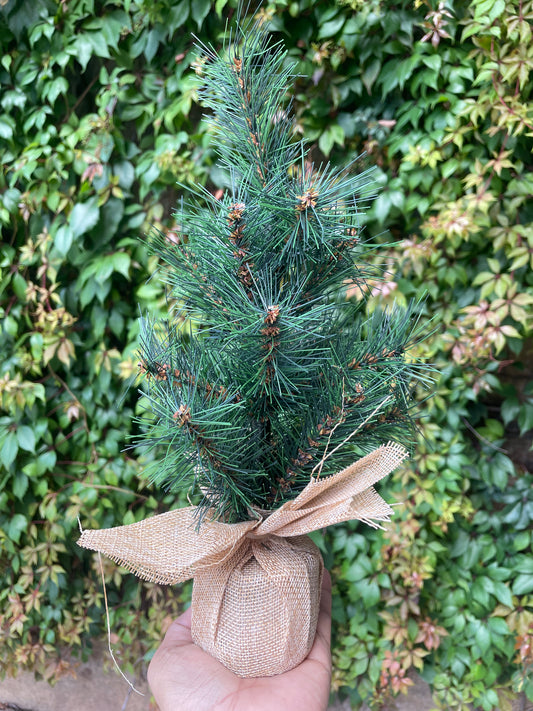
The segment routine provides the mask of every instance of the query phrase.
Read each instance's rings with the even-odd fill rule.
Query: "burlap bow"
[[[318,550],[304,534],[344,521],[358,519],[372,526],[390,519],[392,509],[373,488],[374,484],[395,469],[409,455],[401,445],[390,443],[380,447],[333,476],[312,480],[295,499],[284,504],[265,518],[233,524],[204,520],[198,530],[194,507],[178,509],[131,524],[110,529],[84,530],[78,542],[80,546],[103,553],[120,565],[144,579],[163,584],[176,584],[195,577],[193,592],[193,640],[241,676],[266,676],[286,671],[302,661],[308,653],[314,638],[318,610],[322,564]]]

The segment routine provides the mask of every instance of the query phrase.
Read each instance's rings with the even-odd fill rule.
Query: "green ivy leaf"
[[[191,7],[191,13],[192,17],[196,22],[199,30],[205,18],[206,18],[211,8],[211,0],[192,0]]]
[[[67,50],[67,52],[73,56],[79,63],[81,65],[82,71],[85,71],[88,63],[94,52],[94,45],[85,34],[81,33],[75,37],[73,42]]]
[[[46,84],[45,89],[43,95],[49,102],[53,106],[55,102],[60,94],[66,94],[68,90],[69,86],[67,80],[63,77],[56,77],[53,81]]]
[[[73,208],[69,218],[69,225],[74,237],[79,237],[92,229],[97,224],[99,217],[99,210],[97,197],[93,197],[84,202],[78,202]]]
[[[487,606],[489,599],[489,592],[486,585],[487,579],[482,577],[475,580],[471,587],[471,592],[472,598],[482,605]]]
[[[442,65],[442,56],[439,54],[434,54],[430,55],[422,55],[421,59],[424,64],[431,69],[436,73],[440,72]]]
[[[345,22],[345,17],[341,12],[336,17],[320,25],[318,36],[319,39],[324,39],[335,36],[336,34],[340,32]]]
[[[377,605],[381,596],[380,588],[376,581],[370,579],[366,579],[359,582],[356,586],[356,588],[362,599],[364,604],[367,609]]]
[[[500,603],[509,607],[513,606],[511,593],[510,589],[507,585],[500,581],[493,581],[494,595]]]
[[[124,252],[117,252],[110,257],[113,270],[122,274],[126,279],[130,278],[129,272],[131,261],[130,255]]]
[[[54,468],[57,460],[57,456],[54,450],[49,450],[39,455],[37,459],[39,475],[47,471],[52,471]]]
[[[13,291],[17,298],[22,302],[26,301],[26,295],[27,283],[24,279],[21,274],[17,272],[13,275],[12,284]]]
[[[28,525],[26,517],[19,513],[15,513],[12,517],[9,522],[7,529],[7,533],[9,538],[18,544],[21,536],[23,532],[27,530],[27,525]]]
[[[215,5],[215,10],[218,16],[221,17],[222,11],[227,4],[229,0],[216,0]]]
[[[15,432],[9,430],[1,443],[0,450],[0,460],[7,469],[11,467],[17,455],[19,446],[18,445],[18,441]]]
[[[54,238],[54,245],[58,251],[62,256],[66,256],[72,244],[74,237],[74,233],[69,225],[65,224],[60,226],[56,231]]]
[[[34,432],[32,428],[26,425],[22,425],[17,428],[16,433],[18,444],[20,448],[30,452],[35,452],[35,447],[36,441]]]
[[[144,54],[146,58],[147,62],[151,62],[156,54],[158,50],[160,43],[162,39],[162,35],[160,31],[154,28],[149,32],[147,34],[147,38],[146,43],[144,49]]]
[[[190,6],[190,0],[182,0],[176,4],[172,2],[172,6],[169,8],[168,23],[169,32],[173,33],[178,28],[184,25],[189,16]]]
[[[100,31],[95,32],[88,32],[84,35],[87,41],[91,44],[93,52],[96,56],[108,59],[110,58],[110,56],[106,41],[104,37]]]
[[[514,579],[512,587],[512,591],[514,595],[523,595],[529,593],[533,591],[533,574],[520,574]]]
[[[491,617],[488,621],[488,625],[490,629],[491,633],[495,633],[499,635],[504,635],[509,634],[509,628],[505,620],[500,617]]]
[[[407,80],[412,74],[415,68],[419,63],[420,59],[418,55],[413,55],[405,59],[398,64],[395,68],[395,72],[398,82],[400,88],[403,89],[404,85]]]
[[[345,579],[351,582],[359,581],[372,573],[373,569],[370,561],[368,557],[361,554],[349,567],[344,575]]]
[[[490,647],[491,641],[490,633],[487,627],[482,623],[481,623],[478,628],[475,635],[475,640],[482,654],[486,653]]]
[[[12,138],[15,128],[15,123],[11,116],[4,114],[0,116],[0,138],[7,140],[8,139]]]
[[[2,107],[7,111],[15,107],[21,109],[23,108],[26,102],[27,98],[26,94],[19,89],[15,89],[6,91],[3,96],[1,102]]]
[[[531,542],[531,535],[530,531],[521,531],[514,535],[513,542],[513,546],[514,550],[518,551],[523,550],[529,547]]]
[[[98,231],[102,245],[111,240],[116,234],[124,213],[124,200],[120,200],[116,198],[111,198],[100,208],[100,222]]]
[[[23,500],[29,485],[29,480],[27,475],[23,473],[17,473],[13,481],[13,493],[16,498],[20,500]]]
[[[369,94],[371,94],[371,89],[377,78],[379,74],[381,67],[381,63],[379,59],[374,59],[365,69],[361,77],[364,85],[366,88]]]

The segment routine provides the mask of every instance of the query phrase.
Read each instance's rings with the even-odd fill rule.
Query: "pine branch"
[[[247,177],[246,182],[263,188],[279,179],[280,175],[286,172],[295,159],[296,153],[293,136],[293,125],[284,106],[287,86],[292,76],[293,66],[283,67],[287,53],[281,49],[281,44],[271,44],[268,33],[262,31],[259,25],[249,22],[243,27],[237,24],[221,54],[217,53],[212,47],[200,44],[208,59],[205,65],[204,86],[200,93],[203,104],[214,111],[213,124],[217,141],[216,149],[225,165]]]

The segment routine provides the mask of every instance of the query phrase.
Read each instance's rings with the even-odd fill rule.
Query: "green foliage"
[[[364,572],[356,552],[347,546],[337,549],[339,532],[328,533],[336,559],[347,576],[355,560],[361,600],[351,602],[338,575],[340,598],[347,601],[338,639],[336,685],[352,687],[351,698],[379,703],[409,686],[407,671],[414,666],[432,683],[438,708],[508,708],[510,691],[531,693],[531,580],[526,551],[530,545],[531,516],[527,492],[531,484],[531,394],[529,390],[532,288],[531,267],[531,137],[533,133],[530,70],[533,54],[522,42],[531,36],[531,3],[479,3],[447,5],[370,3],[346,14],[342,31],[321,44],[310,45],[306,57],[319,65],[317,91],[327,87],[348,147],[364,147],[383,170],[385,186],[368,217],[367,228],[375,234],[384,226],[397,241],[388,254],[389,283],[374,295],[378,304],[415,296],[426,288],[428,313],[437,329],[420,350],[441,371],[435,397],[427,403],[422,428],[425,438],[411,468],[391,487],[404,504],[398,512],[398,532],[375,536],[368,554],[377,561]],[[312,99],[300,112],[302,125],[317,123]],[[379,677],[364,660],[363,646],[381,670]],[[346,40],[344,32],[348,26],[357,37]]]
[[[195,136],[198,122],[193,113],[194,82],[182,76],[193,62],[191,33],[198,30],[211,4],[203,2],[153,3],[75,1],[67,3],[10,1],[0,6],[1,80],[0,271],[2,330],[0,342],[0,566],[3,582],[0,594],[1,671],[11,673],[28,666],[53,681],[68,670],[66,649],[90,649],[90,638],[103,627],[102,595],[98,567],[77,550],[78,515],[84,526],[106,526],[136,520],[175,503],[173,496],[156,500],[138,478],[145,464],[124,453],[136,413],[136,394],[127,387],[135,372],[139,309],[159,315],[166,306],[163,286],[145,280],[156,264],[138,239],[153,226],[169,231],[173,224],[161,221],[175,198],[175,180],[205,182],[210,169],[209,157]],[[182,594],[136,583],[107,567],[113,633],[131,648],[131,660],[142,658],[158,635],[165,615],[177,609]],[[203,25],[206,38],[220,29],[215,15]]]
[[[379,166],[383,188],[366,220],[366,234],[386,248],[386,284],[369,284],[372,304],[402,303],[427,291],[426,314],[435,330],[416,352],[440,370],[435,397],[424,405],[423,438],[413,462],[388,485],[388,496],[402,502],[389,532],[369,532],[349,523],[317,536],[335,576],[335,689],[376,705],[409,685],[408,669],[418,669],[432,685],[436,705],[444,709],[509,709],[511,696],[521,691],[533,699],[533,594],[530,561],[533,504],[531,498],[533,395],[531,389],[532,219],[531,138],[533,132],[531,2],[424,2],[276,0],[261,9],[296,64],[294,111],[302,132],[313,141],[312,156],[318,165],[323,156],[338,164],[366,150],[366,164]],[[62,644],[85,648],[104,625],[97,569],[75,546],[78,513],[84,525],[98,527],[136,520],[175,503],[171,496],[158,501],[137,477],[146,463],[121,452],[140,412],[124,384],[135,371],[138,304],[156,317],[168,311],[163,290],[155,280],[145,281],[156,265],[137,237],[152,225],[173,239],[177,229],[170,216],[179,191],[174,182],[206,184],[213,192],[226,185],[212,154],[196,97],[191,32],[217,47],[230,3],[201,1],[113,2],[82,0],[67,3],[10,1],[1,7],[0,221],[2,229],[0,293],[2,312],[0,492],[2,670],[33,667],[51,679],[65,671],[56,651]],[[113,629],[138,660],[158,635],[165,613],[181,599],[106,567]]]

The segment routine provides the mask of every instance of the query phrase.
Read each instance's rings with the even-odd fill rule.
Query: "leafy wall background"
[[[533,277],[532,66],[532,3],[520,0],[320,2],[279,0],[264,4],[260,12],[299,64],[295,106],[299,129],[315,143],[313,158],[335,162],[366,151],[360,165],[378,165],[383,187],[367,221],[366,231],[389,275],[383,289],[374,288],[371,303],[403,302],[426,292],[426,315],[433,331],[417,353],[437,366],[436,395],[424,405],[421,445],[411,465],[387,485],[387,496],[401,501],[394,525],[384,534],[345,524],[315,537],[336,574],[334,688],[349,695],[355,708],[363,700],[378,706],[409,686],[409,669],[418,669],[433,687],[438,708],[508,709],[512,694],[522,690],[533,700],[533,563],[531,558],[533,389],[531,383]],[[151,490],[140,474],[147,462],[124,450],[142,404],[133,386],[139,310],[161,315],[168,309],[161,283],[146,278],[157,268],[140,239],[153,225],[173,238],[172,210],[181,194],[176,182],[205,184],[215,193],[225,179],[214,161],[196,92],[202,59],[194,54],[191,33],[216,44],[235,2],[224,0],[69,0],[4,0],[0,5],[0,116],[1,194],[0,297],[2,337],[0,341],[0,568],[4,583],[0,592],[1,671],[8,674],[27,667],[53,681],[69,670],[68,653],[90,654],[91,638],[103,634],[102,594],[95,562],[76,548],[77,515],[88,528],[128,523],[177,504],[173,498]],[[165,625],[191,591],[168,590],[141,583],[106,563],[111,625],[126,668],[145,664]]]

